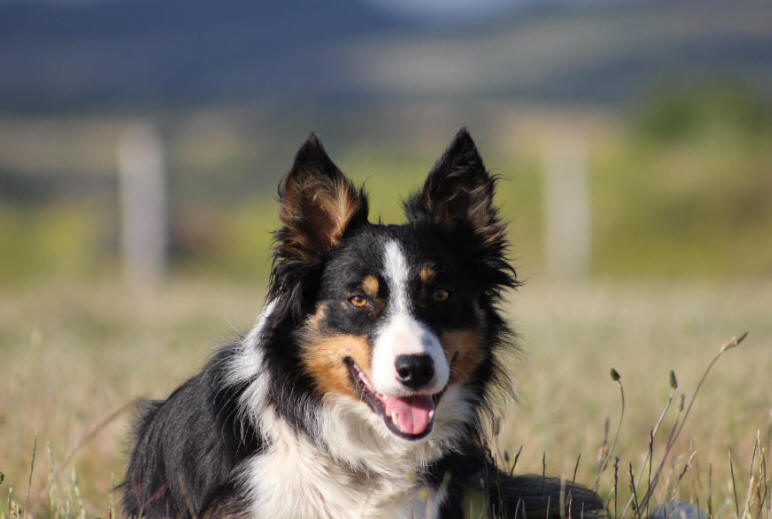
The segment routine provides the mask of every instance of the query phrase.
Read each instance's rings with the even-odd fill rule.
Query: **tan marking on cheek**
[[[426,264],[421,267],[419,272],[419,276],[421,280],[424,284],[428,284],[432,282],[436,275],[436,271],[434,269],[431,265]]]
[[[475,328],[450,331],[442,331],[440,338],[448,362],[452,362],[450,378],[448,384],[464,383],[468,381],[480,365],[486,359],[486,354],[481,344],[479,331]]]
[[[378,294],[379,288],[379,283],[377,278],[373,275],[366,275],[362,281],[361,286],[363,291],[367,296],[371,298],[375,298]]]
[[[318,334],[309,334],[301,352],[301,359],[307,372],[312,378],[318,390],[323,393],[333,392],[350,396],[355,399],[359,399],[350,377],[348,365],[343,360],[349,356],[369,378],[370,375],[371,347],[365,337],[346,334],[327,336],[322,336]]]
[[[322,321],[326,315],[327,309],[326,304],[322,302],[318,307],[315,313],[309,317],[306,321],[306,325],[307,329],[316,331],[320,330],[320,326]]]

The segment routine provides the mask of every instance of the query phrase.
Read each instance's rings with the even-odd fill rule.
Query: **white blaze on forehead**
[[[390,291],[390,295],[389,306],[392,308],[391,313],[407,313],[409,301],[407,297],[409,268],[405,257],[399,245],[396,241],[390,241],[385,245],[384,263],[385,273]]]
[[[403,396],[413,393],[399,382],[396,377],[395,362],[398,355],[424,354],[429,355],[433,360],[435,371],[435,378],[426,388],[422,388],[421,392],[437,393],[444,388],[449,376],[449,367],[438,338],[427,326],[416,319],[411,312],[412,307],[409,295],[409,266],[404,253],[398,243],[392,239],[384,246],[384,274],[389,290],[385,323],[380,326],[375,339],[372,364],[373,384],[380,392],[389,395]]]

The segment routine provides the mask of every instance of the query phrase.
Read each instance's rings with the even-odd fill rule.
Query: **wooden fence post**
[[[138,123],[125,130],[118,145],[118,161],[120,176],[121,222],[121,235],[124,270],[128,282],[149,285],[158,284],[164,277],[167,264],[168,239],[166,175],[164,153],[162,142],[155,128],[150,123]]]
[[[548,273],[557,278],[584,278],[589,272],[591,253],[591,220],[587,173],[587,151],[585,141],[578,136],[564,135],[550,140],[544,148],[545,186],[545,251]]]

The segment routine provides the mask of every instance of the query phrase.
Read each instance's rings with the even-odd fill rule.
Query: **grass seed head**
[[[722,346],[720,351],[723,352],[728,350],[737,346],[747,337],[748,333],[749,332],[745,331],[738,337],[733,337],[725,342]]]
[[[678,388],[678,384],[676,376],[674,370],[670,370],[669,377],[670,385],[672,389],[676,389]]]

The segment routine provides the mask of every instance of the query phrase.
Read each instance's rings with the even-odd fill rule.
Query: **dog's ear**
[[[439,224],[472,239],[466,251],[475,271],[485,283],[487,294],[493,298],[498,297],[501,287],[514,287],[518,285],[515,270],[506,259],[507,240],[504,226],[501,222],[494,204],[496,177],[488,174],[474,142],[466,129],[462,128],[457,134],[449,147],[431,170],[422,189],[411,196],[405,203],[405,209],[410,223],[430,222]]]
[[[430,172],[422,190],[412,195],[405,204],[408,220],[415,223],[429,220],[443,224],[453,229],[460,227],[468,227],[485,243],[503,240],[504,226],[500,223],[493,201],[496,178],[488,174],[474,142],[466,129],[462,128],[456,135],[451,144]]]
[[[312,132],[298,151],[291,170],[279,187],[281,228],[275,233],[277,259],[313,263],[321,258],[338,244],[346,231],[367,221],[368,205],[366,197],[362,191],[357,191],[350,180],[346,178],[328,156],[316,135]]]

